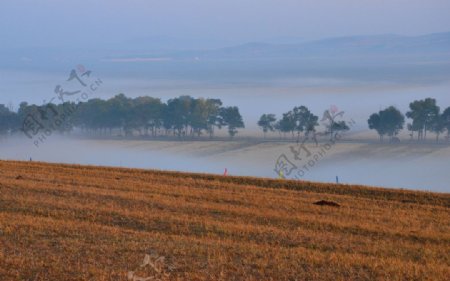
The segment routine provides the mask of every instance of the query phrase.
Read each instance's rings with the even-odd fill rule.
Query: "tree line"
[[[226,128],[230,137],[234,137],[240,129],[245,127],[238,107],[234,106],[224,107],[220,99],[208,99],[183,96],[171,99],[164,103],[160,99],[146,96],[134,98],[129,98],[121,94],[107,100],[95,99],[77,103],[71,102],[66,102],[58,104],[32,105],[22,102],[16,112],[9,106],[0,104],[0,134],[10,134],[21,131],[30,136],[40,129],[50,128],[54,131],[62,133],[69,133],[76,128],[88,134],[99,135],[112,135],[116,133],[127,136],[137,134],[141,136],[176,136],[180,137],[208,135],[212,139],[216,129]],[[376,130],[382,142],[386,136],[391,142],[398,141],[397,135],[404,129],[406,118],[412,121],[405,127],[410,133],[411,139],[424,140],[429,132],[435,133],[437,141],[441,135],[446,132],[449,140],[450,132],[450,106],[442,111],[433,98],[413,101],[409,105],[409,110],[404,115],[397,107],[391,106],[372,114],[367,121],[369,129]],[[256,124],[262,129],[265,138],[268,132],[278,132],[280,137],[289,135],[293,138],[299,139],[302,134],[307,139],[311,137],[315,139],[319,135],[329,135],[331,139],[340,132],[349,130],[349,124],[341,119],[344,113],[334,109],[326,110],[321,120],[327,130],[318,134],[319,117],[315,115],[305,106],[297,106],[283,114],[279,120],[272,114],[263,114]],[[31,133],[28,127],[30,119],[35,124]]]
[[[94,99],[84,102],[65,102],[60,104],[30,105],[25,102],[21,103],[17,112],[3,105],[0,105],[0,133],[23,131],[30,136],[36,133],[37,129],[56,131],[62,133],[68,133],[77,128],[89,134],[102,135],[111,135],[118,130],[120,135],[132,135],[136,133],[142,136],[149,136],[170,135],[179,137],[208,135],[213,138],[215,129],[226,128],[230,137],[234,137],[240,128],[244,128],[244,122],[237,106],[224,107],[220,99],[213,99],[195,98],[188,96],[182,96],[171,99],[164,104],[160,99],[146,96],[134,98],[128,98],[122,93],[108,100]]]
[[[405,121],[406,117],[413,121],[406,125],[412,140],[416,135],[418,140],[424,140],[427,136],[427,132],[431,132],[435,133],[437,142],[442,133],[447,132],[447,139],[450,139],[450,107],[441,112],[440,107],[436,104],[436,100],[432,98],[427,98],[423,100],[417,100],[410,103],[408,112],[406,112],[406,116],[399,110],[396,107],[392,106],[371,115],[367,121],[369,129],[376,130],[380,138],[380,142],[384,140],[385,136],[389,137],[390,142],[400,141],[397,137],[400,131],[404,129]],[[292,137],[303,135],[307,140],[311,135],[316,136],[316,127],[319,126],[319,117],[315,115],[305,106],[298,106],[288,112],[283,114],[279,121],[274,114],[263,114],[257,123],[262,130],[265,138],[267,133],[276,131],[280,134],[284,134],[291,133]],[[322,134],[329,134],[331,138],[335,135],[340,132],[349,130],[349,124],[342,120],[337,121],[337,117],[341,117],[344,113],[331,110],[326,110],[321,121],[326,121],[325,125],[326,129]]]
[[[342,120],[337,120],[338,118],[343,116],[344,112],[339,112],[337,110],[326,110],[323,115],[321,121],[325,123],[326,131],[318,134],[317,129],[319,125],[319,117],[315,115],[305,106],[298,106],[283,114],[280,120],[277,120],[275,114],[263,114],[257,123],[264,133],[265,138],[268,131],[277,131],[280,135],[284,135],[285,139],[287,134],[290,134],[292,138],[296,137],[298,141],[302,134],[305,140],[311,138],[317,141],[317,135],[330,135],[331,139],[336,136],[339,132],[348,131],[350,128],[346,121]]]
[[[447,139],[450,139],[450,106],[441,112],[440,108],[437,104],[435,99],[431,98],[427,98],[423,100],[417,100],[409,104],[409,111],[406,112],[406,117],[413,121],[407,124],[407,129],[410,133],[410,138],[414,139],[416,136],[418,141],[427,139],[427,132],[431,132],[435,134],[437,142],[442,133],[447,132]],[[375,130],[378,134],[382,142],[384,137],[388,136],[391,142],[400,141],[397,137],[400,131],[404,129],[405,121],[405,115],[393,105],[387,108],[371,115],[368,121],[369,128]]]

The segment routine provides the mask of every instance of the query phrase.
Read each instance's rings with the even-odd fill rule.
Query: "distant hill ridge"
[[[371,35],[339,37],[329,38],[293,44],[272,44],[260,42],[253,42],[240,45],[212,50],[181,52],[173,55],[180,57],[213,58],[261,58],[306,57],[323,56],[346,55],[394,55],[417,54],[431,54],[450,55],[450,32],[444,33],[436,33],[419,36],[381,35]]]

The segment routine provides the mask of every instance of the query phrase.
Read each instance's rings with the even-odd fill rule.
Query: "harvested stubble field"
[[[419,192],[303,182],[126,169],[36,163],[0,161],[0,280],[243,280],[448,280],[450,273],[450,195]],[[334,202],[340,206],[317,205],[313,203],[323,200]],[[149,258],[142,264],[147,253]]]

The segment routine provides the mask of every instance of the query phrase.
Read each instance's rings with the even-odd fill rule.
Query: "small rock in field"
[[[341,207],[340,206],[338,203],[330,201],[322,200],[318,201],[313,204],[317,205],[324,206]]]

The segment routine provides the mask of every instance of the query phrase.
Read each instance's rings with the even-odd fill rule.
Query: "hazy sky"
[[[0,0],[0,36],[2,46],[28,46],[97,45],[153,37],[172,37],[184,39],[187,43],[191,42],[215,44],[230,44],[292,37],[310,39],[334,36],[364,34],[381,34],[390,33],[412,35],[446,31],[450,31],[450,0],[444,0],[225,0],[221,1],[211,0],[100,0],[93,1],[82,0]]]

